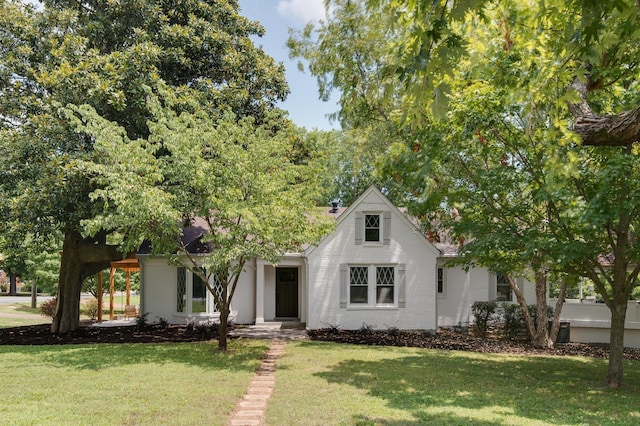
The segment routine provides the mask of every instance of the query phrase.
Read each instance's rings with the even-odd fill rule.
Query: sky
[[[318,90],[315,77],[311,76],[308,71],[302,72],[298,70],[298,59],[289,59],[289,53],[285,44],[288,37],[288,28],[301,29],[310,21],[316,21],[325,18],[325,12],[322,0],[239,0],[240,8],[240,14],[252,20],[259,21],[265,29],[265,34],[262,38],[254,37],[254,43],[262,47],[265,53],[284,64],[286,71],[286,76],[291,92],[286,101],[279,105],[282,109],[287,110],[293,122],[310,130],[315,128],[324,130],[341,128],[339,123],[329,121],[327,115],[338,111],[337,96],[326,102],[319,100]]]

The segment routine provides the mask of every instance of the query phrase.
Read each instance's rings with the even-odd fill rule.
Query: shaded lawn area
[[[4,366],[0,381],[0,392],[3,400],[0,406],[0,418],[3,424],[110,425],[138,424],[151,425],[165,425],[224,424],[238,399],[242,397],[268,346],[268,341],[235,341],[230,341],[230,354],[216,352],[217,342],[165,344],[115,344],[40,346],[0,346],[0,364]]]
[[[451,425],[581,425],[588,424],[631,425],[640,423],[640,362],[628,361],[625,366],[626,387],[615,390],[602,388],[602,379],[606,375],[607,360],[583,357],[554,357],[503,355],[407,348],[362,346],[321,342],[297,342],[287,344],[285,356],[277,362],[276,387],[267,409],[267,424],[290,424],[321,425],[330,424],[361,425],[395,425],[428,424]]]

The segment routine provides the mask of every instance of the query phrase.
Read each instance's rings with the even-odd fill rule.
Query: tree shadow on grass
[[[48,346],[0,346],[0,359],[4,353],[15,353],[30,357],[39,362],[49,364],[54,367],[60,367],[96,371],[107,368],[140,364],[154,364],[161,365],[171,363],[184,364],[208,370],[254,371],[259,365],[268,348],[268,342],[255,341],[251,342],[234,342],[229,344],[229,352],[225,353],[217,351],[217,342],[172,343],[104,344]]]
[[[365,390],[368,395],[382,399],[389,407],[409,411],[415,419],[415,424],[478,424],[489,425],[545,423],[584,424],[626,424],[640,420],[638,390],[640,377],[637,373],[637,363],[633,363],[635,372],[626,376],[634,382],[626,388],[614,390],[601,388],[601,379],[606,375],[606,360],[588,358],[534,357],[494,355],[448,351],[430,351],[398,357],[395,351],[391,357],[374,360],[345,359],[327,371],[315,374],[330,383],[344,384]],[[408,424],[359,414],[353,417],[353,423],[361,425],[385,425]],[[388,348],[368,348],[372,350],[388,350]]]

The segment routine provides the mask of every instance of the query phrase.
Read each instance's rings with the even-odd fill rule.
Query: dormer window
[[[380,214],[365,214],[365,242],[380,242],[380,237],[381,233],[380,231],[381,225]]]

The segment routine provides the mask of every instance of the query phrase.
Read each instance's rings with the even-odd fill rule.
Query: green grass
[[[40,311],[39,308],[31,308],[30,302],[28,303],[1,304],[0,305],[0,313],[23,314],[40,315]]]
[[[37,308],[34,309],[30,307],[30,302],[28,303],[2,304],[0,302],[0,328],[12,327],[50,323],[50,319],[40,315],[40,310]],[[7,315],[1,315],[3,314],[9,314]]]
[[[336,424],[353,425],[403,425],[420,424],[453,425],[586,425],[594,424],[629,425],[640,423],[640,362],[627,362],[625,373],[627,387],[615,390],[601,388],[607,361],[602,359],[558,357],[530,357],[403,348],[372,347],[316,342],[288,343],[285,356],[278,361],[275,391],[267,406],[267,424],[314,425]]]
[[[230,354],[223,354],[216,351],[217,342],[205,343],[36,346],[0,346],[0,364],[6,367],[0,377],[0,394],[3,400],[0,409],[2,424],[36,425],[43,424],[68,425],[88,424],[95,425],[164,425],[225,424],[228,415],[245,391],[268,345],[267,341],[234,341],[230,341]]]
[[[126,294],[119,294],[115,293],[114,296],[114,309],[118,309],[122,310],[123,307],[126,303]],[[140,296],[132,294],[130,296],[130,305],[140,305]],[[110,300],[109,294],[105,294],[103,298],[103,307],[106,307],[107,311],[109,307],[109,298]]]
[[[34,325],[47,323],[51,323],[51,319],[41,315],[39,307],[34,309],[30,307],[30,297],[24,297],[25,303],[4,304],[0,303],[0,328]],[[114,299],[114,315],[121,315],[125,312],[123,308],[126,301],[126,295],[115,294]],[[105,295],[103,302],[103,320],[109,320],[109,296]],[[130,295],[130,303],[134,305],[139,305],[140,299],[139,295]],[[81,319],[88,319],[88,316],[81,314]],[[10,314],[10,316],[4,316],[1,314]],[[81,312],[83,308],[81,305]],[[21,316],[17,315],[24,314]]]

